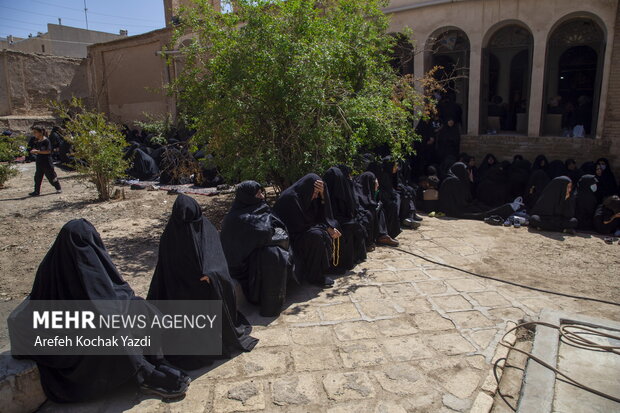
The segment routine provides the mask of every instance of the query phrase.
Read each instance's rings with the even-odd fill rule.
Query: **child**
[[[30,152],[31,154],[36,155],[36,169],[34,179],[35,186],[33,192],[29,193],[29,196],[39,196],[43,177],[45,175],[50,183],[55,187],[57,193],[61,193],[61,187],[56,174],[52,163],[51,154],[52,149],[50,141],[46,136],[45,129],[40,126],[33,126],[32,129],[35,139],[33,144],[34,148]]]

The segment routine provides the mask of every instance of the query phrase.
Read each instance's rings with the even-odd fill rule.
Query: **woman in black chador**
[[[578,225],[577,228],[581,230],[593,230],[593,220],[598,204],[596,195],[597,185],[597,178],[593,175],[584,175],[579,179],[575,193],[575,217],[578,221]]]
[[[385,214],[382,203],[376,199],[376,193],[378,189],[378,182],[373,172],[367,171],[358,176],[355,181],[354,190],[357,201],[362,208],[370,213],[371,219],[371,228],[369,236],[370,240],[380,245],[398,246],[399,242],[389,236],[387,227]]]
[[[366,230],[361,221],[365,217],[358,217],[357,203],[353,196],[352,189],[349,181],[340,168],[333,167],[328,169],[324,176],[323,180],[330,194],[331,207],[333,216],[338,222],[343,235],[340,239],[340,255],[338,264],[333,270],[338,273],[343,273],[351,269],[358,263],[366,259]]]
[[[229,274],[228,267],[217,230],[202,213],[201,208],[197,201],[187,195],[179,194],[173,206],[172,214],[160,239],[158,261],[150,286],[147,298],[151,300],[222,300],[222,356],[229,358],[242,351],[251,351],[258,341],[249,335],[252,328],[242,314],[238,312],[234,283]],[[200,367],[209,363],[209,358],[201,356],[166,356],[171,362],[188,369]]]
[[[233,278],[239,281],[248,301],[260,306],[260,314],[265,317],[276,316],[280,313],[285,298],[287,279],[293,276],[293,258],[289,248],[289,240],[284,223],[272,213],[266,202],[261,185],[254,181],[244,181],[237,186],[235,199],[230,210],[224,219],[220,237],[230,273]]]
[[[565,231],[569,233],[573,233],[578,224],[575,214],[575,197],[571,195],[572,185],[571,179],[565,176],[561,176],[553,179],[545,188],[531,212],[530,222],[530,226],[536,228],[554,231]]]
[[[15,344],[24,337],[20,327],[26,312],[22,312],[32,300],[113,300],[122,302],[138,299],[129,285],[125,282],[112,262],[97,231],[89,222],[83,219],[69,221],[63,226],[57,238],[38,268],[30,295],[9,317],[8,323],[11,342]],[[55,402],[64,403],[78,402],[95,399],[125,384],[139,384],[142,390],[168,398],[182,396],[187,389],[189,381],[185,374],[167,365],[161,357],[150,357],[134,354],[120,355],[65,355],[27,356],[37,363],[43,389],[47,397]]]
[[[611,166],[609,162],[606,158],[599,158],[596,162],[595,171],[598,181],[597,198],[600,204],[609,196],[618,194],[618,188],[615,177],[611,169]]]
[[[505,219],[511,215],[517,208],[508,203],[493,209],[474,200],[472,196],[471,189],[472,179],[465,164],[461,162],[457,162],[451,167],[447,177],[442,183],[439,192],[439,201],[440,209],[449,216],[459,218],[480,220],[493,215],[498,215]]]
[[[330,203],[329,192],[325,187],[319,176],[311,173],[303,177],[281,193],[272,210],[285,224],[289,232],[294,257],[296,277],[301,281],[305,280],[311,283],[330,288],[333,284],[333,280],[325,275],[330,265],[337,261],[338,251],[338,239],[341,235],[338,229],[338,223],[333,217]],[[332,250],[335,245],[336,251]]]

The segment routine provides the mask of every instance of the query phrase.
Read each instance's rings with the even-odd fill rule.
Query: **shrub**
[[[16,138],[0,137],[0,138],[0,188],[3,188],[5,183],[12,177],[17,175],[18,171],[12,162],[17,157],[24,153],[19,147],[19,143]]]

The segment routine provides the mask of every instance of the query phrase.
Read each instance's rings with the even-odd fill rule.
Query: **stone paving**
[[[494,392],[488,374],[500,339],[509,326],[525,317],[536,317],[542,307],[561,308],[580,306],[577,300],[565,299],[478,278],[433,264],[396,249],[379,248],[348,275],[337,279],[334,289],[322,290],[305,286],[290,291],[287,309],[276,319],[259,317],[255,309],[249,308],[244,312],[255,326],[253,335],[261,340],[255,350],[197,373],[184,400],[169,403],[127,392],[116,394],[98,402],[60,407],[48,402],[41,411],[83,411],[242,412],[375,412],[379,413],[488,411],[493,400],[483,392]],[[473,237],[464,242],[463,236],[447,236],[443,234],[459,234],[459,224],[455,221],[426,218],[420,230],[404,232],[399,238],[403,249],[454,265],[468,265],[483,257],[490,240]]]

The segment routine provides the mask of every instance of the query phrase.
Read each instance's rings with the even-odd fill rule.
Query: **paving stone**
[[[446,282],[456,290],[462,292],[466,292],[483,291],[487,289],[486,285],[482,282],[474,279],[461,278],[463,279],[459,279],[449,280]]]
[[[488,313],[493,317],[497,319],[518,322],[526,315],[521,309],[513,307],[506,307],[504,308],[499,308],[488,310]]]
[[[437,280],[433,280],[429,281],[415,282],[416,287],[424,294],[428,295],[432,295],[443,294],[447,292],[454,291],[452,290],[448,290],[448,286],[443,281]]]
[[[410,298],[398,298],[392,300],[395,304],[404,309],[406,313],[411,314],[417,314],[432,311],[432,308],[428,301],[424,298],[408,299]]]
[[[258,349],[248,353],[243,354],[240,364],[242,368],[243,375],[246,377],[250,377],[274,374],[280,374],[286,371],[287,362],[286,353],[278,352],[272,350]]]
[[[402,270],[398,272],[398,273],[403,281],[419,281],[428,280],[429,276],[421,270]]]
[[[457,357],[442,357],[437,357],[429,359],[421,360],[416,364],[427,373],[432,375],[433,377],[440,378],[444,371],[448,371],[457,370],[469,367],[468,363],[461,358]]]
[[[231,383],[222,383],[216,384],[215,390],[214,411],[223,413],[228,412],[244,411],[261,410],[265,408],[264,384],[261,382],[251,380]]]
[[[393,318],[395,319],[379,320],[374,322],[375,327],[380,331],[383,336],[392,337],[398,336],[409,335],[417,333],[418,331],[413,325],[409,318],[405,317]]]
[[[210,370],[205,374],[211,379],[222,379],[235,377],[239,375],[241,370],[240,364],[243,354],[242,356],[234,358],[230,360],[222,360],[216,361]]]
[[[252,336],[260,340],[255,348],[269,347],[280,346],[286,346],[291,344],[291,339],[289,336],[288,330],[285,328],[266,328],[258,330],[253,328]]]
[[[296,371],[302,372],[307,371],[332,370],[340,365],[339,364],[333,351],[331,348],[318,346],[302,346],[295,348],[292,352],[293,363]]]
[[[334,321],[351,320],[360,319],[361,317],[357,309],[353,303],[343,303],[329,306],[325,306],[319,307],[319,311],[321,312],[323,320],[328,321]]]
[[[370,286],[361,286],[353,288],[349,293],[350,296],[353,301],[361,301],[370,300],[381,299],[385,298],[379,286],[374,286],[368,285]]]
[[[471,405],[471,400],[461,399],[450,394],[445,394],[442,399],[444,405],[451,409],[459,412],[463,412],[467,410]]]
[[[461,370],[448,372],[444,377],[443,385],[446,390],[455,396],[464,399],[470,397],[472,393],[476,390],[481,379],[482,373],[476,370],[470,368],[466,368]]]
[[[412,259],[395,259],[393,260],[385,260],[384,262],[387,267],[387,269],[392,270],[416,269],[417,265]]]
[[[484,292],[475,292],[469,293],[469,296],[475,300],[481,306],[489,307],[500,306],[506,306],[510,305],[509,301],[502,296],[498,293],[494,291],[488,291]]]
[[[348,403],[340,404],[329,408],[326,413],[342,413],[361,412],[365,412],[368,407],[368,402],[350,402]],[[307,413],[315,413],[310,411]]]
[[[397,403],[393,401],[388,401],[380,400],[374,410],[374,413],[407,413],[406,409]]]
[[[473,308],[471,304],[464,298],[460,295],[451,295],[447,296],[436,296],[431,299],[445,311],[458,311],[469,310]]]
[[[373,282],[380,283],[390,283],[401,282],[402,278],[397,271],[374,271],[369,275],[369,279]]]
[[[447,330],[454,329],[455,327],[454,323],[449,319],[443,317],[435,311],[425,313],[421,314],[417,314],[413,316],[415,322],[417,326],[420,330],[434,331],[441,330]]]
[[[377,335],[377,329],[374,323],[363,321],[359,321],[357,322],[352,322],[342,323],[334,325],[334,331],[338,339],[343,341],[365,339],[374,339]]]
[[[288,308],[282,312],[281,317],[285,322],[290,323],[300,323],[319,322],[320,319],[315,307],[299,305],[297,306],[293,306]]]
[[[295,344],[306,345],[319,345],[332,343],[334,340],[331,326],[314,326],[310,327],[291,327],[290,332],[292,340]]]
[[[387,363],[387,359],[381,348],[377,343],[357,341],[355,342],[348,342],[344,343],[340,346],[339,351],[345,367],[349,368],[353,368],[378,365]]]
[[[488,365],[484,356],[480,355],[472,355],[474,356],[469,356],[465,359],[470,366],[475,368],[479,370],[483,370],[488,369]]]
[[[380,317],[393,316],[397,316],[404,310],[400,311],[395,306],[393,302],[390,300],[381,299],[383,300],[364,301],[358,303],[359,307],[363,314],[372,319]]]
[[[342,401],[360,399],[373,398],[376,394],[375,390],[371,381],[367,374],[363,372],[351,372],[349,373],[333,373],[327,374],[323,381],[323,385],[329,399],[336,401]]]
[[[422,385],[418,384],[416,387],[416,391],[414,396],[401,400],[401,404],[408,412],[423,413],[433,412],[434,413],[439,411],[442,407],[441,394],[437,389],[441,388],[437,385],[429,386],[431,385]]]
[[[479,345],[481,349],[486,349],[489,345],[494,339],[498,331],[494,329],[485,329],[483,330],[479,330],[471,332],[470,335],[475,342]]]
[[[462,273],[458,271],[444,268],[437,268],[435,269],[426,269],[425,271],[431,279],[452,279],[462,277]],[[447,255],[444,248],[443,252],[439,250],[439,256],[444,259]]]
[[[411,298],[421,296],[411,283],[398,283],[394,284],[383,285],[381,288],[390,298]]]
[[[488,413],[491,409],[493,405],[493,398],[486,394],[481,391],[476,398],[469,413]]]
[[[383,341],[383,345],[387,353],[393,361],[405,361],[422,359],[432,357],[433,353],[422,340],[421,335],[415,335],[413,336],[405,336],[386,339]]]
[[[495,323],[487,318],[483,314],[478,311],[465,311],[461,312],[451,312],[446,315],[455,322],[455,324],[461,328],[475,328],[490,327],[495,325]]]
[[[316,402],[318,398],[318,387],[313,377],[309,375],[300,375],[302,376],[285,377],[276,379],[271,386],[273,403],[279,406],[290,405],[307,405]]]
[[[407,364],[394,364],[392,365],[386,366],[380,371],[376,371],[374,374],[377,380],[383,389],[391,393],[402,395],[413,395],[418,394],[418,389],[421,383],[425,383],[426,379],[419,369]]]
[[[210,403],[213,383],[204,377],[191,381],[191,391],[188,391],[183,399],[169,404],[168,405],[170,413],[201,412],[205,411]]]
[[[448,333],[446,334],[441,334],[430,336],[425,336],[426,341],[430,347],[436,350],[449,355],[454,355],[473,352],[477,349],[458,333]]]

